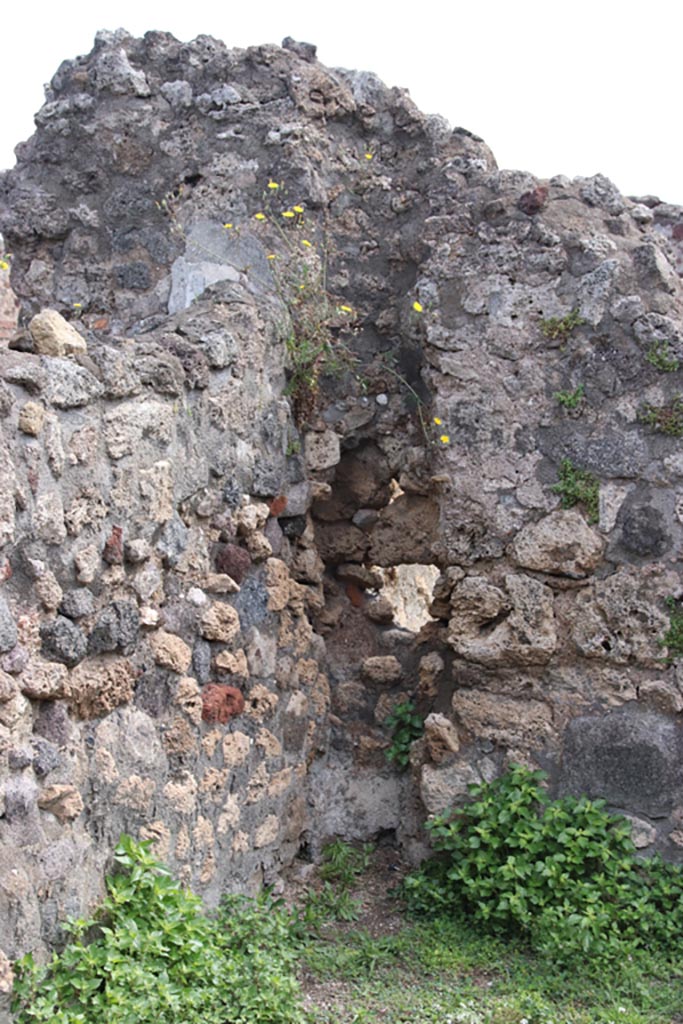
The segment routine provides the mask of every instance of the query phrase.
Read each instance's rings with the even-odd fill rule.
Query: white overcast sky
[[[679,0],[653,0],[638,4],[625,0],[416,0],[265,0],[158,2],[154,0],[119,0],[111,5],[73,0],[35,4],[12,0],[2,12],[2,111],[0,115],[0,169],[14,165],[13,146],[33,133],[32,117],[43,101],[43,88],[62,60],[89,52],[97,29],[124,27],[137,36],[150,29],[167,30],[183,41],[208,33],[235,47],[280,41],[287,35],[317,44],[319,59],[328,66],[373,70],[389,85],[407,87],[417,105],[427,113],[437,113],[485,138],[502,167],[530,170],[541,178],[561,173],[571,176],[604,173],[626,194],[652,194],[683,206],[683,132],[680,121],[683,74],[683,6]]]

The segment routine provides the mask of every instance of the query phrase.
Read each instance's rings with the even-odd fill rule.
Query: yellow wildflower
[[[259,212],[254,215],[256,219],[261,221],[266,219],[266,215],[261,212]]]
[[[276,258],[276,254],[268,254],[267,257],[268,260],[275,260]]]
[[[423,307],[419,301],[415,301],[412,307],[414,311],[418,313],[422,313],[423,311]]]
[[[338,308],[340,312],[349,313],[353,313],[353,308],[346,305],[342,305]]]
[[[9,269],[9,264],[8,262],[4,260],[0,260],[0,270],[5,271]]]
[[[73,308],[77,309],[82,308],[82,303],[78,302],[74,302],[73,304]]]
[[[296,205],[292,207],[293,211],[299,214],[303,214],[304,212],[304,208],[300,205]]]
[[[267,187],[272,190],[275,190],[279,188],[279,184],[276,182],[272,180],[270,180]]]
[[[366,160],[372,160],[373,158],[373,154],[369,152],[366,152],[365,155]]]
[[[302,240],[302,245],[308,248],[312,247],[312,243],[309,241],[305,239]]]
[[[448,445],[450,441],[450,437],[446,434],[442,434],[439,438],[439,440],[442,444],[447,445]]]
[[[291,211],[293,210],[287,210],[282,212],[282,216],[285,218],[292,218],[296,215]]]
[[[233,228],[233,224],[230,222],[226,223],[224,223],[223,226],[226,229],[231,229]]]
[[[433,420],[434,424],[438,426],[442,425],[442,419],[438,417],[434,417]]]

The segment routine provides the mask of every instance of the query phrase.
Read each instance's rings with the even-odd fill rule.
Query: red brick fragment
[[[105,544],[102,556],[103,559],[110,564],[122,564],[124,559],[123,554],[123,531],[121,527],[113,525],[111,533]]]
[[[287,506],[287,498],[283,495],[279,495],[272,500],[269,507],[270,513],[271,516],[276,517],[280,516],[285,510]]]
[[[352,605],[358,608],[362,607],[364,603],[364,595],[362,590],[354,583],[348,582],[346,585],[346,593]]]
[[[226,724],[232,718],[242,713],[245,704],[243,695],[240,690],[232,686],[211,683],[205,686],[202,691],[202,718],[204,722]]]

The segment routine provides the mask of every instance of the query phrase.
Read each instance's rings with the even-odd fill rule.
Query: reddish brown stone
[[[539,212],[545,205],[548,195],[548,190],[547,186],[537,186],[536,188],[523,194],[520,198],[517,203],[518,208],[527,215],[533,215]]]
[[[123,532],[121,527],[113,525],[111,533],[105,544],[102,556],[103,559],[110,564],[123,564]]]
[[[234,544],[227,543],[221,546],[216,556],[215,563],[217,571],[228,575],[239,584],[243,579],[251,565],[251,558],[248,552],[244,549]]]
[[[240,690],[232,686],[217,684],[209,684],[202,689],[202,718],[205,722],[225,724],[232,718],[242,713],[245,704],[243,695]]]
[[[271,501],[269,508],[271,516],[276,517],[280,516],[285,510],[287,506],[287,498],[283,495],[279,495]]]
[[[354,583],[348,582],[345,587],[346,593],[352,605],[358,608],[363,606],[364,602],[364,595],[362,590]]]

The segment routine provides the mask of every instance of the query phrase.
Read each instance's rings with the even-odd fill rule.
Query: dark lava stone
[[[82,630],[69,619],[58,615],[54,620],[43,624],[40,628],[43,655],[49,660],[56,661],[71,667],[79,663],[86,655],[88,646],[86,638]]]
[[[134,651],[139,634],[140,622],[137,606],[130,602],[122,601],[114,601],[104,609],[98,618],[88,641],[88,653],[96,654],[118,650],[125,654],[130,654]]]

